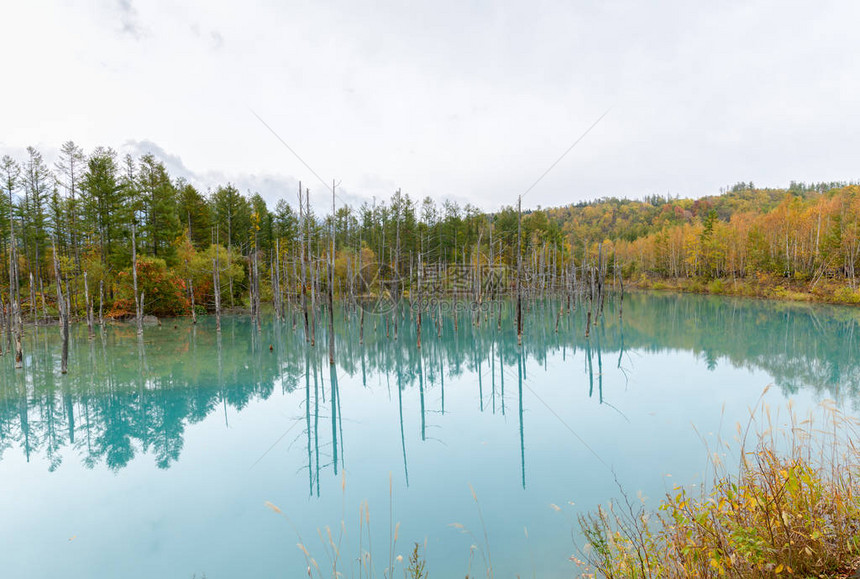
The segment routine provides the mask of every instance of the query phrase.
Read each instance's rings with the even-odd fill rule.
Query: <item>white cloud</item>
[[[397,3],[256,1],[247,3],[104,0],[96,10],[86,2],[36,0],[7,8],[8,34],[0,38],[0,52],[22,55],[6,61],[4,107],[0,112],[0,146],[55,148],[70,138],[85,146],[155,143],[176,167],[203,181],[216,178],[259,190],[269,201],[282,194],[291,202],[300,178],[316,192],[324,187],[249,111],[254,109],[324,180],[339,179],[344,194],[355,200],[387,196],[398,186],[417,198],[457,196],[489,209],[512,202],[610,105],[613,112],[527,196],[528,203],[545,206],[607,195],[637,196],[653,193],[707,194],[739,179],[780,186],[798,180],[857,179],[856,154],[860,140],[860,117],[856,113],[860,66],[851,45],[860,7],[850,2],[656,2],[454,2]]]

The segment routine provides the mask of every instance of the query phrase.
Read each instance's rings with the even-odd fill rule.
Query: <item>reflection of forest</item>
[[[479,410],[505,412],[505,405],[516,408],[517,377],[545,364],[550,353],[566,357],[581,350],[591,385],[589,394],[602,401],[602,369],[616,366],[625,352],[691,351],[704,358],[711,369],[723,359],[734,365],[767,371],[786,394],[809,388],[823,396],[856,402],[860,385],[860,358],[854,333],[859,315],[853,310],[695,296],[636,294],[625,296],[623,324],[618,318],[614,303],[607,303],[606,316],[584,339],[585,318],[581,309],[558,318],[558,301],[529,304],[522,359],[519,355],[509,305],[503,307],[500,319],[493,310],[476,326],[467,314],[460,314],[456,329],[453,317],[445,318],[440,337],[430,315],[425,315],[421,349],[416,348],[415,324],[405,309],[394,340],[393,324],[382,318],[367,315],[363,344],[359,344],[357,315],[337,314],[337,373],[328,368],[324,326],[317,328],[317,348],[307,348],[300,326],[269,322],[258,335],[246,318],[226,319],[220,339],[206,320],[195,328],[184,322],[148,329],[141,346],[130,327],[112,326],[105,337],[88,341],[83,328],[73,337],[69,375],[59,376],[59,344],[55,328],[30,328],[27,338],[25,371],[14,371],[10,355],[0,358],[0,452],[17,446],[27,458],[42,453],[55,469],[69,448],[90,468],[101,462],[113,470],[123,468],[138,453],[152,453],[159,467],[168,468],[180,455],[186,425],[198,422],[212,413],[241,410],[252,400],[268,398],[277,388],[287,392],[303,389],[310,489],[314,493],[314,472],[338,465],[338,439],[342,440],[338,379],[367,384],[370,377],[383,376],[399,392],[402,425],[402,389],[416,387],[422,411],[422,438],[426,388],[441,388],[441,413],[445,412],[444,382],[454,375],[475,374]],[[509,381],[507,403],[504,396],[505,380]],[[324,444],[320,442],[321,431],[329,433]]]

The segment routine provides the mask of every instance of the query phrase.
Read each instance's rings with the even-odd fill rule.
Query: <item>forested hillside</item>
[[[598,202],[549,210],[568,240],[601,238],[615,241],[614,248],[627,277],[707,282],[722,280],[745,280],[744,291],[757,291],[756,284],[779,283],[801,290],[813,291],[823,282],[831,288],[838,286],[836,298],[856,302],[856,272],[860,255],[860,187],[843,183],[825,183],[810,185],[794,183],[787,189],[756,189],[753,184],[739,183],[725,194],[692,200],[654,197],[641,201],[607,199]],[[711,283],[709,289],[719,291],[725,286]],[[694,283],[687,285],[695,289],[709,288]]]

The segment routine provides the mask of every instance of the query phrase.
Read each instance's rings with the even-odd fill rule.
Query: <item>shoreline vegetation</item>
[[[644,276],[634,280],[625,280],[626,289],[634,291],[656,291],[686,293],[796,302],[821,303],[837,305],[860,305],[860,291],[842,283],[827,281],[818,284],[812,289],[808,283],[787,280],[778,276],[760,274],[752,279],[718,279],[714,280],[650,278]]]
[[[744,426],[738,424],[733,442],[718,440],[713,449],[706,444],[712,479],[697,492],[681,485],[669,490],[656,509],[626,495],[621,488],[621,498],[577,519],[587,542],[579,557],[570,558],[583,570],[582,577],[605,577],[609,579],[697,577],[707,578],[788,577],[855,578],[860,572],[860,449],[856,445],[859,421],[838,411],[832,404],[824,401],[815,415],[799,417],[788,406],[788,418],[772,414],[768,407],[750,410],[750,421]]]

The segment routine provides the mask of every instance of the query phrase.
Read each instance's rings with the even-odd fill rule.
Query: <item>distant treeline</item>
[[[230,183],[216,184],[207,193],[170,174],[160,160],[149,154],[137,158],[100,147],[87,154],[71,141],[62,146],[57,164],[50,168],[36,148],[28,148],[25,159],[1,159],[2,194],[0,200],[0,297],[7,308],[12,296],[25,316],[55,318],[57,299],[65,293],[71,316],[80,319],[86,313],[85,292],[105,316],[133,316],[138,295],[145,294],[144,313],[171,315],[190,313],[192,302],[201,310],[214,309],[216,282],[221,305],[244,306],[253,290],[257,301],[297,292],[298,284],[316,283],[318,292],[331,280],[342,291],[362,266],[392,266],[403,276],[421,264],[495,264],[517,268],[519,246],[525,275],[563,280],[553,287],[568,287],[573,268],[597,261],[622,267],[625,275],[690,279],[746,278],[763,273],[813,285],[823,278],[840,280],[854,292],[860,247],[860,187],[843,183],[793,184],[789,189],[758,189],[751,183],[739,183],[720,195],[695,200],[653,196],[641,200],[609,199],[557,208],[523,211],[521,223],[514,205],[489,214],[451,201],[417,200],[398,190],[387,200],[351,207],[336,200],[333,214],[316,215],[308,205],[308,190],[285,191],[272,209],[258,193],[241,192]],[[335,251],[333,279],[325,275],[333,236]],[[132,239],[136,239],[137,271],[132,272]],[[307,278],[298,274],[300,261],[311,267]],[[132,273],[139,277],[139,292],[132,291]]]
[[[27,148],[27,158],[17,160],[5,155],[0,163],[3,194],[0,199],[0,295],[8,305],[10,284],[15,284],[23,315],[52,317],[57,275],[53,264],[56,251],[64,291],[68,291],[72,317],[85,315],[83,272],[87,272],[90,295],[103,283],[107,316],[122,316],[134,313],[131,283],[132,241],[135,237],[141,290],[147,295],[146,312],[166,315],[187,313],[191,302],[188,293],[193,286],[198,307],[213,309],[213,257],[219,257],[221,304],[240,306],[251,288],[250,254],[255,254],[263,271],[258,272],[262,294],[272,296],[270,271],[276,252],[284,268],[284,284],[297,281],[298,275],[289,269],[298,259],[303,240],[309,262],[327,261],[333,224],[337,261],[335,269],[338,283],[343,281],[360,251],[364,265],[371,263],[392,265],[396,259],[403,273],[421,256],[424,263],[471,263],[481,252],[497,263],[515,265],[518,229],[517,211],[512,207],[488,216],[473,206],[446,201],[440,205],[428,197],[419,202],[398,190],[387,200],[352,207],[339,203],[333,215],[317,216],[307,204],[308,190],[285,191],[272,209],[258,193],[243,193],[230,183],[220,184],[206,194],[180,178],[172,178],[162,162],[151,155],[119,157],[112,149],[99,147],[88,155],[72,142],[66,142],[53,169],[35,148]],[[522,254],[534,255],[551,247],[559,257],[566,247],[559,225],[548,220],[544,211],[525,213],[521,224]],[[15,282],[9,275],[12,264],[17,264]]]
[[[689,279],[742,279],[759,276],[773,276],[814,286],[823,278],[841,280],[851,290],[857,290],[856,276],[860,258],[860,185],[844,183],[793,184],[787,189],[758,189],[751,183],[739,183],[721,195],[692,199],[652,196],[642,201],[611,199],[547,210],[552,219],[559,224],[566,239],[602,239],[615,241],[614,248],[627,276],[642,275]]]

